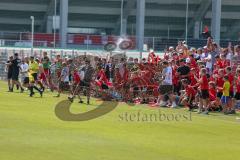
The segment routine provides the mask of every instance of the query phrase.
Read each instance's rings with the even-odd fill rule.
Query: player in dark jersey
[[[7,72],[8,86],[10,92],[11,90],[12,83],[11,85],[12,77],[13,67],[12,66],[13,56],[9,57],[9,59],[6,64],[7,70]]]
[[[93,67],[91,66],[90,62],[91,61],[87,59],[85,62],[86,66],[85,64],[84,71],[84,77],[82,83],[82,88],[83,86],[86,91],[87,100],[87,104],[90,104],[90,100],[91,88],[91,82],[93,78],[94,74],[94,70],[95,71]],[[82,99],[80,97],[80,102],[78,103],[83,103]]]
[[[18,53],[15,53],[14,55],[14,59],[12,61],[10,65],[11,65],[12,69],[12,85],[10,89],[10,92],[14,92],[13,91],[14,84],[18,85],[21,89],[21,93],[22,92],[24,91],[23,87],[22,87],[20,82],[19,81],[19,74],[21,67],[20,69],[21,61],[18,57]]]

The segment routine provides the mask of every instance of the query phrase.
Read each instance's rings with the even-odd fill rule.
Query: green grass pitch
[[[192,113],[191,117],[186,117],[181,120],[151,121],[143,118],[146,115],[156,114],[160,111],[167,115],[181,115],[190,116],[188,111],[184,109],[176,109],[152,108],[141,105],[133,106],[129,106],[124,103],[119,104],[117,108],[111,112],[105,115],[90,121],[79,122],[63,121],[57,118],[54,111],[57,103],[67,98],[64,94],[61,98],[54,98],[54,93],[47,93],[40,99],[37,93],[34,98],[28,97],[27,93],[21,94],[16,91],[13,93],[6,92],[7,88],[5,82],[0,82],[0,160],[206,160],[234,160],[240,159],[240,120],[236,117],[240,117],[239,112],[237,115],[227,116],[217,113],[210,113],[209,116]],[[72,103],[71,110],[74,113],[81,113],[95,108],[101,101],[93,100],[91,106],[81,105],[76,102]],[[143,116],[139,119],[128,116],[136,114],[139,113]]]

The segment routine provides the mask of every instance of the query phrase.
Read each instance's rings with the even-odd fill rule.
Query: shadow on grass
[[[69,100],[63,100],[56,105],[55,110],[55,114],[60,120],[67,121],[88,121],[105,115],[112,111],[117,107],[118,103],[119,102],[107,101],[103,101],[98,107],[94,109],[83,113],[75,114],[74,114],[70,112],[70,108],[72,104]]]

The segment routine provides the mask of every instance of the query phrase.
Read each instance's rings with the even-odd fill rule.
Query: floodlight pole
[[[188,37],[188,19],[189,5],[189,0],[187,0],[186,9],[186,24],[185,28],[186,26],[185,33],[185,39],[187,45]]]
[[[54,0],[54,23],[53,21],[54,25],[54,42],[53,46],[54,44],[54,50],[56,47],[56,16],[57,12],[56,14],[57,8],[57,0]]]
[[[31,55],[33,55],[34,41],[34,20],[35,20],[34,16],[31,16],[30,18],[32,23],[31,26],[31,33],[32,31],[31,36]]]
[[[124,0],[121,0],[121,24],[120,29],[121,27],[120,31],[120,35],[122,38],[123,34],[123,10],[124,4]]]

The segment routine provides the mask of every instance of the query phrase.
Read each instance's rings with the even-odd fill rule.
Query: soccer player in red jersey
[[[217,66],[220,68],[224,68],[223,65],[222,61],[219,55],[217,55],[216,57],[215,55],[216,65]]]
[[[197,68],[198,67],[195,59],[194,58],[194,54],[190,54],[192,55],[189,55],[190,63],[190,67],[193,68]]]
[[[219,65],[214,64],[214,66],[213,75],[219,74],[218,73],[220,68]]]
[[[215,85],[216,84],[212,81],[210,81],[209,84],[209,98],[210,102],[215,101],[217,99],[216,94],[217,96]]]
[[[216,95],[217,95],[215,82],[211,81],[209,83],[209,99],[210,103],[209,104],[209,109],[211,110],[215,110],[213,111],[218,110],[220,109],[220,105],[221,105],[220,101],[217,97]]]
[[[224,54],[222,54],[221,57],[222,68],[224,68],[228,67],[229,63],[227,62],[226,55]]]
[[[40,89],[44,91],[45,89],[44,85],[43,85],[45,81],[46,83],[46,76],[44,75],[44,71],[43,66],[41,62],[37,57],[35,61],[38,63],[39,67],[38,75],[37,80],[38,81],[36,81],[39,86],[42,87]]]
[[[74,99],[75,95],[78,95],[78,97],[80,100],[81,102],[80,92],[82,89],[80,85],[81,79],[79,74],[77,68],[75,68],[74,71],[73,70],[71,74],[73,75],[73,84],[71,86],[71,92],[68,98],[72,103],[73,101],[73,97]]]
[[[236,91],[234,98],[233,105],[234,106],[238,105],[240,101],[240,69],[239,67],[236,71],[235,81]]]
[[[196,72],[196,69],[195,68],[191,68],[190,74],[189,77],[191,83],[189,84],[194,87],[195,87],[197,83],[197,79],[195,77],[199,78],[198,77],[198,76]]]
[[[154,51],[151,51],[148,56],[148,63],[156,64],[157,63],[156,59],[156,55],[155,55]]]
[[[222,96],[222,90],[224,83],[223,76],[224,78],[224,71],[225,70],[221,69],[217,72],[219,73],[215,75],[215,80],[217,87],[217,98],[220,102],[220,100]]]
[[[100,66],[99,68],[99,72],[97,74],[97,78],[96,82],[97,86],[98,86],[102,89],[108,89],[109,83],[109,82],[105,73],[105,69],[104,68]]]
[[[207,74],[207,70],[206,68],[202,68],[200,72],[200,79],[198,79],[199,84],[200,96],[200,102],[199,109],[198,113],[202,113],[203,112],[204,114],[208,114],[208,106],[209,94],[208,90],[209,88]],[[198,78],[196,77],[195,77],[196,79]]]
[[[173,52],[172,57],[173,60],[175,61],[179,61],[179,57],[177,53],[178,52]]]
[[[192,110],[193,108],[192,102],[194,101],[196,95],[196,91],[195,90],[192,86],[188,84],[188,80],[187,79],[183,79],[182,81],[181,79],[182,85],[183,86],[185,90],[185,94],[183,100],[181,101],[181,105],[182,104],[187,107],[190,109],[188,110]]]

